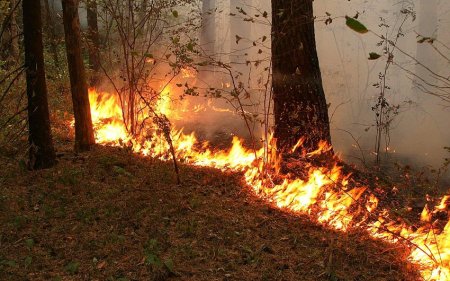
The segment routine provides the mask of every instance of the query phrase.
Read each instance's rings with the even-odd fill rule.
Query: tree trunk
[[[94,134],[92,124],[91,113],[87,87],[85,71],[83,62],[81,48],[81,42],[80,25],[78,13],[79,0],[62,0],[63,12],[63,16],[65,35],[67,58],[69,69],[73,106],[75,121],[75,151],[85,151],[89,150],[91,145],[95,144]]]
[[[239,0],[241,1],[230,2],[230,14],[234,14],[230,16],[230,29],[229,33],[230,55],[230,62],[234,71],[240,75],[235,75],[237,80],[243,83],[247,88],[251,88],[250,81],[251,77],[251,63],[244,63],[252,60],[252,58],[248,55],[254,52],[256,48],[253,48],[252,28],[253,28],[255,24],[242,18],[240,13],[238,7],[254,7],[252,0]],[[237,36],[244,39],[242,40],[236,40]]]
[[[30,148],[29,157],[30,161],[28,166],[32,169],[39,169],[51,167],[56,164],[56,159],[52,139],[47,98],[47,93],[44,64],[42,36],[42,25],[41,18],[40,1],[32,0],[22,0],[23,14],[23,29],[24,37],[25,59],[28,105],[29,139]]]
[[[99,81],[99,74],[101,69],[100,58],[100,52],[99,54],[100,47],[99,45],[100,43],[98,26],[97,11],[97,5],[96,0],[88,0],[87,3],[87,16],[88,28],[89,50],[89,63],[90,67],[94,72],[93,77],[92,75],[91,82],[92,86],[96,86]]]
[[[17,62],[20,58],[19,53],[19,35],[18,28],[16,20],[16,13],[18,12],[17,10],[12,12],[11,19],[11,36],[12,34],[10,50],[12,58]],[[16,8],[17,0],[10,0],[10,8],[12,9]]]
[[[215,46],[216,26],[215,22],[216,14],[216,0],[202,0],[202,21],[201,38],[200,42],[202,47],[207,55],[214,55],[215,51]]]
[[[319,141],[324,140],[331,144],[328,110],[324,93],[316,48],[314,27],[313,8],[312,0],[272,0],[272,53],[273,75],[275,129],[274,136],[277,140],[278,147],[282,150],[290,149],[300,138],[304,138],[303,148],[308,152],[318,148]]]
[[[49,3],[50,0],[44,0],[45,18],[45,22],[47,34],[50,42],[50,46],[55,66],[59,66],[58,44],[58,38],[57,33],[55,29],[55,23],[54,19],[52,15],[52,11],[50,10]]]

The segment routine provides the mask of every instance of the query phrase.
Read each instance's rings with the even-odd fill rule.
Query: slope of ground
[[[0,280],[235,280],[418,280],[418,274],[406,260],[407,250],[402,247],[371,240],[363,233],[340,233],[325,229],[302,217],[280,211],[254,196],[248,188],[243,186],[239,175],[224,173],[211,169],[182,166],[183,185],[177,186],[171,164],[139,157],[119,148],[96,147],[92,152],[74,156],[68,148],[61,156],[59,163],[55,168],[43,171],[30,172],[1,160],[0,187]]]

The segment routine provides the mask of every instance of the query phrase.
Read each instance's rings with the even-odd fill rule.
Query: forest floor
[[[418,271],[407,261],[408,251],[405,247],[385,243],[371,239],[363,232],[342,233],[326,229],[304,217],[281,211],[255,196],[243,183],[239,174],[221,172],[215,169],[181,166],[183,185],[177,185],[171,164],[136,156],[123,149],[97,146],[89,153],[74,155],[70,143],[58,147],[60,154],[58,166],[42,171],[30,171],[0,159],[0,280],[245,280],[418,280]]]

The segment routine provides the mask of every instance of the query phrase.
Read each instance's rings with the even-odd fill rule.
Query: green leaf
[[[32,258],[31,256],[27,256],[24,261],[25,267],[28,268],[32,263]]]
[[[65,271],[72,275],[76,274],[78,271],[79,267],[79,263],[77,262],[72,261],[70,262],[64,267]]]
[[[25,240],[26,246],[30,249],[35,245],[35,241],[31,238]]]
[[[118,174],[123,175],[130,177],[132,177],[132,174],[123,168],[119,166],[113,166],[114,171]]]
[[[368,32],[369,31],[362,23],[355,19],[350,17],[346,16],[346,25],[350,28],[356,32],[363,34]]]
[[[189,42],[186,46],[187,49],[192,52],[193,50],[194,52],[194,44],[191,42]]]
[[[174,273],[175,273],[174,270],[174,265],[172,259],[168,259],[164,260],[164,265],[167,269],[169,272]]]
[[[159,267],[162,265],[160,258],[155,254],[151,253],[146,254],[145,263],[147,265],[151,265]]]
[[[120,174],[126,174],[126,170],[123,168],[119,166],[113,166],[113,169],[115,173]]]
[[[10,267],[17,267],[17,263],[13,260],[0,260],[0,265],[6,265]]]
[[[369,58],[367,59],[372,60],[376,60],[382,56],[377,53],[373,52],[370,53],[369,54]]]

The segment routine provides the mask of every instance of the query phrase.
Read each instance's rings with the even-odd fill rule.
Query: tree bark
[[[99,51],[100,49],[100,42],[98,26],[97,11],[97,4],[96,0],[88,0],[86,4],[87,6],[87,16],[88,28],[89,50],[89,63],[90,67],[94,72],[91,81],[92,86],[96,86],[99,81],[99,76],[101,68],[100,55]]]
[[[45,76],[42,35],[42,29],[40,1],[32,0],[22,0],[23,14],[23,25],[25,56],[26,77],[27,87],[28,109],[29,135],[29,142],[30,146],[29,157],[29,168],[36,169],[48,168],[56,164],[56,158],[52,140],[47,97],[47,90]]]
[[[79,152],[89,150],[91,145],[95,144],[91,115],[89,99],[87,87],[85,71],[82,57],[81,46],[81,38],[80,25],[78,13],[79,0],[62,0],[63,12],[63,16],[65,35],[67,58],[69,69],[73,106],[75,121],[75,150]]]
[[[316,49],[312,0],[272,0],[272,58],[274,102],[275,128],[274,136],[277,140],[278,147],[282,150],[290,149],[300,138],[304,138],[303,148],[308,152],[317,149],[320,141],[324,140],[331,144],[328,109],[323,88],[319,62]]]

